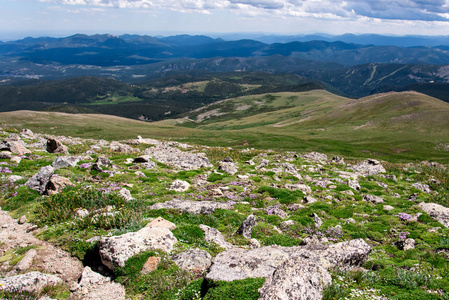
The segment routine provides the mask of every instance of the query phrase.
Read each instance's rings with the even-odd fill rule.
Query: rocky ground
[[[48,136],[5,127],[0,133],[1,206],[0,221],[0,297],[8,299],[331,299],[447,299],[449,295],[448,273],[449,267],[449,201],[447,195],[449,176],[446,166],[428,162],[401,164],[368,159],[348,162],[337,156],[331,158],[321,153],[283,153],[251,149],[214,148],[143,138],[117,142]]]

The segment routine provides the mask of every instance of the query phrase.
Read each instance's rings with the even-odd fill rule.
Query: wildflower
[[[401,220],[406,221],[408,221],[412,216],[410,214],[404,213],[399,213],[398,216]]]

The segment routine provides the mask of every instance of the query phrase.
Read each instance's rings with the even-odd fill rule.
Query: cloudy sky
[[[0,0],[0,39],[47,35],[60,36],[77,33],[107,33],[114,34],[131,33],[155,35],[164,35],[184,33],[190,34],[225,33],[244,33],[248,32],[259,33],[296,34],[323,33],[335,34],[352,33],[373,33],[402,35],[411,34],[434,35],[449,35],[449,0],[297,0]]]

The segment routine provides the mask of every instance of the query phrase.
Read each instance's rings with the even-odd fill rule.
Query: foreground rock
[[[42,167],[39,172],[31,177],[25,184],[28,187],[36,191],[41,195],[43,195],[46,191],[47,185],[49,182],[55,170],[52,166],[45,166],[47,167]]]
[[[170,230],[166,228],[154,227],[155,228],[146,227],[136,232],[127,233],[119,236],[107,237],[101,238],[98,243],[99,253],[103,264],[112,270],[113,269],[118,266],[122,268],[130,257],[143,251],[158,249],[168,252],[172,251],[173,247],[177,240]]]
[[[191,249],[176,255],[172,256],[173,261],[181,268],[185,270],[190,270],[200,274],[207,270],[211,264],[212,258],[210,254],[207,251],[196,248],[195,249]]]
[[[162,163],[169,165],[174,166],[182,170],[196,170],[200,168],[207,167],[212,167],[212,165],[207,158],[202,154],[198,154],[187,152],[183,152],[177,148],[173,148],[168,146],[158,145],[159,146],[152,147],[145,150],[143,153],[152,156],[156,160]]]
[[[424,211],[433,219],[439,222],[444,226],[449,229],[449,208],[443,206],[438,204],[432,203],[427,203],[421,202],[418,206]]]
[[[247,250],[239,248],[234,248],[221,253],[216,256],[208,274],[206,275],[206,279],[229,281],[245,279],[249,277],[253,278],[266,277],[271,276],[278,267],[293,256],[300,251],[305,251],[310,252],[310,256],[315,254],[323,260],[323,264],[327,269],[336,266],[343,268],[351,266],[358,266],[362,265],[369,255],[371,248],[366,242],[360,239],[329,245],[304,246],[288,247],[270,246]]]
[[[58,139],[53,138],[49,138],[47,139],[46,150],[50,153],[59,154],[63,154],[67,155],[69,154],[68,147],[62,144]]]
[[[213,212],[217,209],[228,209],[230,208],[228,204],[224,203],[209,201],[195,201],[174,199],[163,203],[156,203],[149,207],[149,209],[179,209],[180,211],[189,213],[197,215],[202,214],[209,214]]]
[[[92,271],[89,267],[85,267],[82,274],[81,279],[79,283],[79,288],[77,289],[75,294],[78,295],[77,299],[90,300],[104,299],[113,300],[125,300],[125,290],[123,286],[117,283],[111,281],[111,279],[100,274]]]
[[[235,246],[225,240],[222,234],[218,229],[202,224],[198,225],[202,231],[203,229],[205,240],[208,242],[212,242],[218,245],[222,248],[227,249],[231,249]]]
[[[5,290],[22,290],[30,292],[41,292],[43,288],[48,286],[52,286],[63,283],[63,280],[56,276],[47,274],[44,274],[40,272],[35,271],[28,273],[0,279],[0,289]]]

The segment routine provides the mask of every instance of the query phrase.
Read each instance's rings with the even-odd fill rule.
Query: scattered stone
[[[75,167],[77,163],[81,160],[81,158],[77,156],[57,156],[52,163],[52,166],[56,169],[68,167]]]
[[[427,232],[432,232],[430,233],[434,232],[438,232],[441,228],[442,227],[434,227],[432,228],[427,230]]]
[[[356,222],[353,218],[349,218],[347,219],[346,219],[345,223],[349,223],[356,224]]]
[[[103,168],[105,168],[109,167],[112,163],[106,156],[102,155],[101,155],[97,158],[96,162],[92,165],[92,169],[97,171],[99,172],[103,172]]]
[[[316,229],[317,228],[322,227],[320,226],[324,223],[323,222],[319,216],[315,213],[314,213],[311,215],[309,216],[312,217],[315,224]]]
[[[186,181],[180,180],[178,179],[171,183],[171,184],[169,189],[178,192],[186,192],[190,187],[190,183],[189,183]]]
[[[175,229],[176,229],[176,225],[173,223],[161,217],[158,217],[147,224],[146,227],[152,228],[155,227],[166,228],[170,230],[171,231]]]
[[[383,208],[383,210],[390,211],[394,209],[394,207],[389,205],[384,205]]]
[[[141,272],[141,274],[145,275],[150,273],[157,269],[158,264],[159,266],[160,261],[160,257],[149,257],[143,266]]]
[[[21,137],[27,139],[35,139],[36,137],[36,135],[29,129],[22,129],[19,134],[20,134]]]
[[[203,230],[206,242],[213,242],[225,249],[229,249],[234,248],[234,245],[226,241],[221,233],[218,229],[202,224],[198,226]]]
[[[340,158],[339,156],[335,156],[332,158],[332,162],[336,163],[337,164],[345,164],[344,158]]]
[[[125,188],[123,188],[119,190],[118,195],[124,198],[126,202],[127,201],[130,201],[135,200],[132,196],[129,190]]]
[[[310,196],[304,196],[303,199],[304,202],[308,204],[310,204],[318,201],[318,200]]]
[[[51,166],[45,166],[47,167],[42,167],[39,172],[31,177],[25,184],[27,187],[36,191],[41,195],[43,195],[46,191],[47,184],[48,184],[53,174],[55,169]]]
[[[33,262],[34,257],[37,255],[37,251],[35,249],[32,249],[28,250],[22,259],[16,264],[15,269],[16,271],[21,272],[28,270],[31,266]]]
[[[249,214],[244,220],[237,231],[237,234],[241,235],[246,238],[251,240],[251,236],[253,228],[256,224],[256,219],[254,215],[253,214]]]
[[[18,224],[22,225],[22,224],[26,223],[27,219],[26,215],[22,215],[19,219]]]
[[[17,156],[12,156],[10,160],[11,163],[19,164],[21,161],[22,160],[21,157]]]
[[[282,230],[286,230],[290,229],[290,227],[294,225],[294,221],[292,220],[286,220],[288,221],[284,221],[279,224],[279,225],[281,229]]]
[[[181,269],[194,271],[195,273],[200,274],[204,273],[210,266],[212,262],[212,257],[207,251],[196,248],[195,249],[191,249],[176,255],[172,256],[172,259]]]
[[[285,184],[284,187],[290,190],[300,190],[305,193],[310,193],[312,192],[311,188],[307,185],[303,184]]]
[[[325,243],[328,243],[328,241],[327,237],[319,236],[313,234],[306,237],[301,241],[300,245],[321,245]]]
[[[228,174],[233,175],[238,172],[237,168],[234,163],[230,162],[221,162],[218,169]]]
[[[105,237],[101,238],[98,242],[99,253],[103,264],[112,270],[117,266],[123,267],[128,258],[140,252],[155,249],[159,249],[168,252],[173,250],[174,245],[177,241],[176,237],[172,234],[170,230],[166,228],[152,227],[154,228],[144,227],[138,231],[124,234],[119,236]]]
[[[63,280],[56,276],[35,271],[24,274],[14,276],[10,277],[0,278],[0,290],[18,290],[27,291],[31,293],[37,293],[41,292],[44,287],[49,286],[53,286],[59,284],[63,282]]]
[[[1,151],[0,154],[0,159],[11,159],[12,155],[12,152],[8,151]]]
[[[412,249],[416,248],[415,247],[415,240],[411,238],[407,238],[404,242],[404,245],[403,250],[406,251]]]
[[[347,185],[351,188],[355,190],[360,190],[361,188],[361,187],[359,183],[356,179],[348,179],[347,181]]]
[[[417,205],[433,219],[441,223],[441,224],[447,228],[449,228],[449,208],[443,206],[438,204],[421,202]]]
[[[422,191],[424,193],[430,193],[431,191],[429,187],[429,185],[420,183],[415,183],[411,185],[412,187]]]
[[[290,163],[282,163],[280,167],[283,172],[292,174],[293,175],[299,177],[301,177],[297,170],[296,166]]]
[[[113,151],[127,154],[129,153],[133,153],[140,152],[140,149],[136,149],[131,147],[131,146],[117,142],[118,141],[114,141],[110,143],[109,148]]]
[[[257,170],[267,167],[269,163],[269,160],[265,159],[262,159],[259,164],[260,165],[258,165],[254,168]]]
[[[203,153],[196,153],[182,152],[181,150],[167,146],[162,145],[158,145],[150,148],[147,148],[144,152],[144,154],[148,154],[158,161],[165,164],[174,166],[182,170],[196,170],[200,168],[212,167],[212,165]]]
[[[172,199],[174,200],[167,201],[163,203],[156,203],[149,207],[149,209],[178,209],[183,212],[186,212],[197,215],[202,214],[209,214],[213,212],[217,209],[230,209],[230,207],[227,203],[223,203],[211,201],[192,201],[188,200]]]
[[[278,216],[279,217],[282,219],[284,219],[288,217],[288,214],[283,210],[277,207],[274,207],[272,211],[274,215]]]
[[[384,200],[380,197],[374,195],[370,195],[368,194],[364,196],[363,199],[365,201],[372,202],[370,203],[377,204],[384,203]]]
[[[58,139],[52,138],[48,138],[47,141],[46,145],[46,149],[49,153],[58,154],[63,154],[67,155],[69,154],[68,147],[62,144]]]
[[[249,248],[252,249],[260,248],[261,247],[260,242],[256,239],[252,238],[254,239],[250,239],[250,241],[248,243]]]
[[[407,199],[407,200],[412,201],[417,201],[418,195],[417,193],[414,193],[410,195],[409,196]]]
[[[305,206],[301,204],[296,203],[291,205],[287,208],[291,211],[295,211],[299,209],[304,209],[305,207]]]
[[[23,177],[18,175],[12,175],[8,177],[8,182],[12,183],[17,181],[23,179]]]
[[[316,152],[311,152],[304,155],[303,156],[304,159],[306,159],[314,161],[327,161],[328,158],[326,154],[324,154]]]
[[[381,165],[379,161],[374,159],[368,159],[352,167],[353,170],[362,176],[365,176],[376,175],[379,173],[384,173],[386,172],[385,168]]]
[[[57,175],[52,175],[48,183],[47,188],[47,194],[50,195],[56,194],[62,192],[63,189],[68,186],[74,186],[74,184],[67,178]]]

